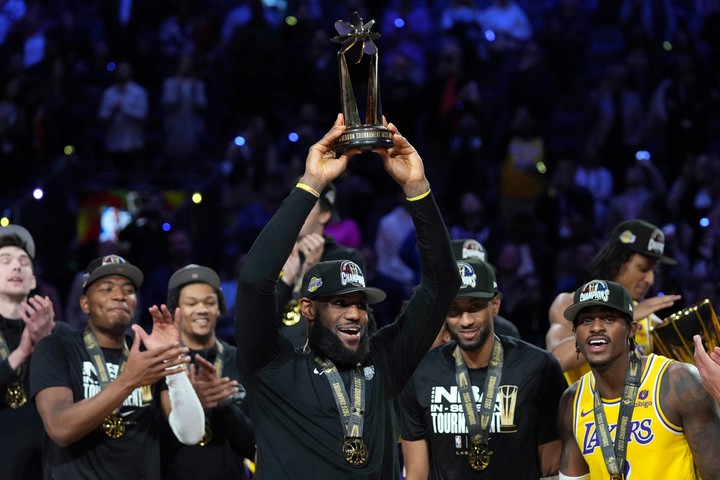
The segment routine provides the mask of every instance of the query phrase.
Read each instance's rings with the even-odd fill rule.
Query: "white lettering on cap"
[[[364,276],[361,269],[356,263],[350,261],[346,261],[341,264],[340,271],[340,279],[343,286],[348,284],[360,286],[364,288],[365,284]]]
[[[578,298],[578,302],[591,301],[595,300],[605,302],[609,301],[609,290],[606,283],[602,281],[593,281],[585,285]]]

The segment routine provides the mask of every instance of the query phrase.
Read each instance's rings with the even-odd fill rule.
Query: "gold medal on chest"
[[[471,446],[468,456],[468,461],[471,468],[475,471],[484,471],[489,465],[492,452],[487,445],[481,444],[476,444]]]
[[[345,461],[350,464],[356,466],[361,466],[367,463],[368,455],[368,450],[363,438],[357,437],[349,437],[345,439],[342,449]]]
[[[110,438],[114,439],[118,439],[124,436],[125,430],[125,425],[123,420],[119,415],[112,414],[105,418],[102,425],[102,428],[105,434]]]
[[[17,381],[8,385],[6,391],[5,399],[8,406],[13,409],[18,409],[27,403],[28,398],[24,386],[22,382]]]

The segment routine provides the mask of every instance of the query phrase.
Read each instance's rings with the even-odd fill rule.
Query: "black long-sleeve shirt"
[[[258,455],[257,477],[270,479],[289,478],[364,478],[387,479],[400,477],[397,449],[399,430],[398,396],[436,337],[459,287],[459,276],[444,223],[432,195],[408,204],[416,229],[422,269],[421,283],[396,322],[371,335],[369,356],[362,366],[366,382],[366,406],[364,414],[364,439],[369,451],[368,462],[360,468],[345,463],[342,453],[344,434],[336,404],[327,379],[311,358],[293,346],[277,329],[278,311],[276,285],[279,273],[292,248],[303,223],[316,201],[315,196],[296,188],[257,238],[246,259],[238,284],[235,326],[239,368],[244,378],[250,412],[255,430]],[[341,370],[340,374],[347,387],[351,372]]]

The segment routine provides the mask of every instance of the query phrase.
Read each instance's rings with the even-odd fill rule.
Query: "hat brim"
[[[573,304],[566,309],[563,314],[564,318],[574,324],[576,316],[580,313],[580,311],[586,308],[594,306],[600,306],[610,308],[617,311],[629,316],[632,317],[633,313],[626,310],[620,309],[606,302],[600,301],[589,300],[578,303]]]
[[[17,235],[25,244],[25,250],[32,260],[35,258],[35,253],[36,253],[34,240],[32,236],[27,229],[19,225],[11,224],[4,227],[0,227],[0,237],[13,235]]]
[[[459,292],[456,296],[456,298],[461,297],[469,297],[485,299],[489,299],[494,297],[497,293],[489,292],[471,292],[465,293]]]
[[[195,266],[191,267],[185,267],[175,272],[171,277],[168,284],[168,291],[172,291],[190,284],[197,283],[202,283],[210,285],[213,289],[220,290],[221,288],[221,281],[217,273],[209,268],[201,266]]]
[[[88,278],[83,288],[84,293],[93,283],[102,278],[112,275],[119,275],[128,278],[134,285],[137,290],[143,284],[143,275],[140,269],[131,264],[123,263],[125,264],[114,263],[112,264],[105,264],[95,269]]]
[[[677,260],[663,255],[658,253],[652,252],[635,250],[635,252],[647,257],[657,259],[660,263],[671,266],[677,265]]]
[[[342,289],[330,292],[322,292],[322,295],[314,295],[310,296],[306,295],[307,298],[316,299],[320,297],[326,297],[338,295],[343,295],[356,292],[364,292],[368,304],[374,304],[382,302],[387,296],[383,290],[373,287],[348,287]]]

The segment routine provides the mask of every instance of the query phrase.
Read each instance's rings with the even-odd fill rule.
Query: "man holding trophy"
[[[351,138],[352,125],[345,125],[345,115],[339,114],[331,130],[309,150],[304,172],[298,183],[252,246],[239,276],[235,325],[239,366],[247,392],[247,401],[256,431],[257,475],[266,478],[400,478],[397,444],[399,435],[398,396],[436,337],[460,283],[448,235],[426,178],[421,157],[391,122],[373,126],[373,130],[386,131],[390,136],[379,135],[379,142],[369,142],[370,134]],[[278,308],[276,287],[281,269],[292,250],[303,223],[327,185],[344,172],[351,157],[368,149],[379,155],[388,174],[398,183],[407,199],[417,233],[422,269],[422,281],[397,322],[370,335],[367,306],[385,299],[383,291],[365,285],[363,270],[355,263],[346,259],[317,263],[304,274],[299,309],[308,322],[308,343],[299,350],[277,329]],[[373,22],[366,24],[355,14],[351,25],[357,41],[363,40]]]

